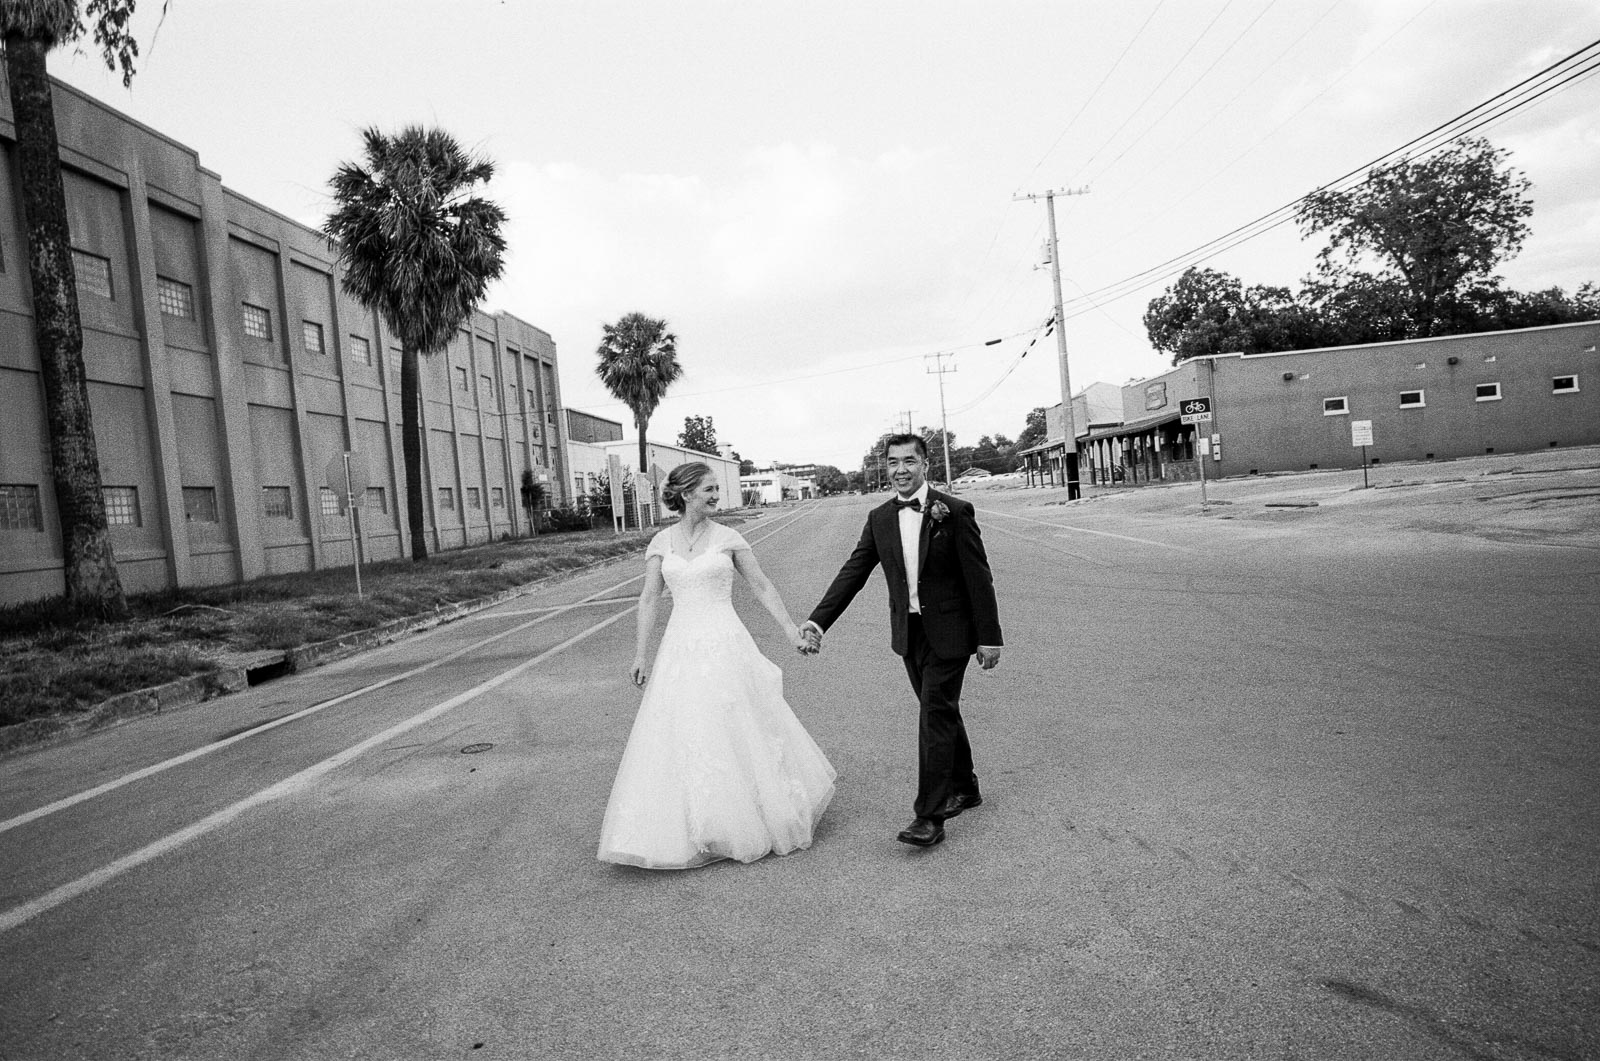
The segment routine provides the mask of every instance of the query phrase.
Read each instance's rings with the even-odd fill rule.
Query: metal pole
[[[1202,449],[1202,438],[1201,425],[1197,423],[1194,427],[1197,464],[1199,471],[1200,487],[1202,502],[1202,512],[1206,510],[1208,504],[1205,473],[1205,454]]]
[[[349,451],[344,451],[343,456],[343,464],[345,479],[345,495],[347,510],[350,514],[352,533],[352,549],[354,562],[356,589],[359,598],[363,596],[361,577],[361,564],[358,520],[351,481]]]
[[[1362,458],[1363,484],[1364,488],[1369,488],[1368,475],[1368,465],[1367,448],[1364,444],[1362,447]]]
[[[1077,477],[1076,435],[1068,359],[1068,351],[1063,320],[1064,310],[1059,263],[1060,255],[1054,207],[1055,190],[1049,190],[1042,196],[1046,201],[1049,232],[1054,300],[1054,325],[1056,329],[1064,424],[1063,478],[1068,488],[1068,500],[1078,498],[1081,488]],[[1063,190],[1058,194],[1067,195],[1088,194],[1088,187],[1071,190]],[[1013,199],[1039,199],[1040,195],[1024,195]]]

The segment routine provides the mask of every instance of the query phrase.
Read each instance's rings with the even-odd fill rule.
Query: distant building
[[[608,444],[622,440],[623,434],[622,423],[569,408],[567,412],[568,435],[567,448],[567,462],[575,500],[590,497],[607,478]]]
[[[379,319],[341,292],[334,257],[323,234],[227,190],[193,151],[61,83],[53,83],[92,411],[111,535],[121,577],[129,591],[232,582],[271,573],[347,566],[353,561],[351,522],[325,480],[328,464],[353,450],[368,474],[360,512],[367,559],[409,554],[400,434],[399,347]],[[476,313],[441,354],[421,359],[425,528],[430,549],[445,549],[528,531],[519,493],[524,470],[546,483],[557,497],[569,496],[555,344],[547,333],[508,314]],[[63,592],[62,547],[53,490],[17,189],[14,132],[8,99],[0,99],[0,601],[15,602]]]
[[[1088,478],[1101,483],[1197,477],[1196,454],[1207,454],[1206,474],[1219,477],[1283,471],[1359,467],[1363,451],[1352,444],[1352,422],[1369,422],[1374,442],[1365,452],[1371,462],[1417,461],[1600,443],[1600,321],[1545,327],[1258,355],[1231,354],[1192,359],[1163,374],[1123,387],[1123,424],[1089,431],[1078,443]],[[1214,420],[1198,429],[1181,423],[1181,403],[1192,397],[1210,397]]]
[[[804,485],[801,479],[785,470],[775,467],[771,467],[739,478],[740,491],[746,505],[773,505],[812,496],[803,492]]]

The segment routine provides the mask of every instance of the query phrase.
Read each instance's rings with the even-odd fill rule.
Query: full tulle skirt
[[[602,826],[598,857],[605,861],[653,869],[690,868],[725,858],[749,863],[770,853],[785,854],[811,846],[814,828],[833,795],[836,772],[784,700],[781,669],[765,658],[731,607],[696,611],[695,622],[675,613],[667,626],[616,776]]]

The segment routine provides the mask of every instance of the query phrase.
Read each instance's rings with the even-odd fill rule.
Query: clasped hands
[[[820,652],[822,645],[822,632],[815,624],[808,622],[798,629],[794,641],[797,652],[802,655],[814,655]]]

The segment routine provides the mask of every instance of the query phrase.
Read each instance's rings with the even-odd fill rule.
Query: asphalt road
[[[840,770],[839,790],[811,850],[756,863],[652,874],[594,860],[599,821],[639,694],[628,681],[638,560],[608,566],[423,636],[241,694],[0,763],[0,1058],[1083,1058],[1576,1059],[1600,1057],[1600,845],[1595,632],[1600,620],[1600,474],[1580,462],[1556,471],[1470,466],[1414,482],[1392,467],[1370,492],[1348,473],[1214,484],[1204,513],[1195,486],[1122,491],[1063,506],[1051,491],[974,490],[1000,591],[1008,648],[999,671],[969,673],[965,706],[987,803],[949,824],[947,843],[926,851],[895,843],[914,794],[915,707],[887,642],[885,593],[875,578],[813,660],[796,658],[746,591],[740,609],[766,653],[785,667],[787,698]],[[741,527],[797,617],[809,610],[858,534],[869,500],[854,497],[770,513]]]

